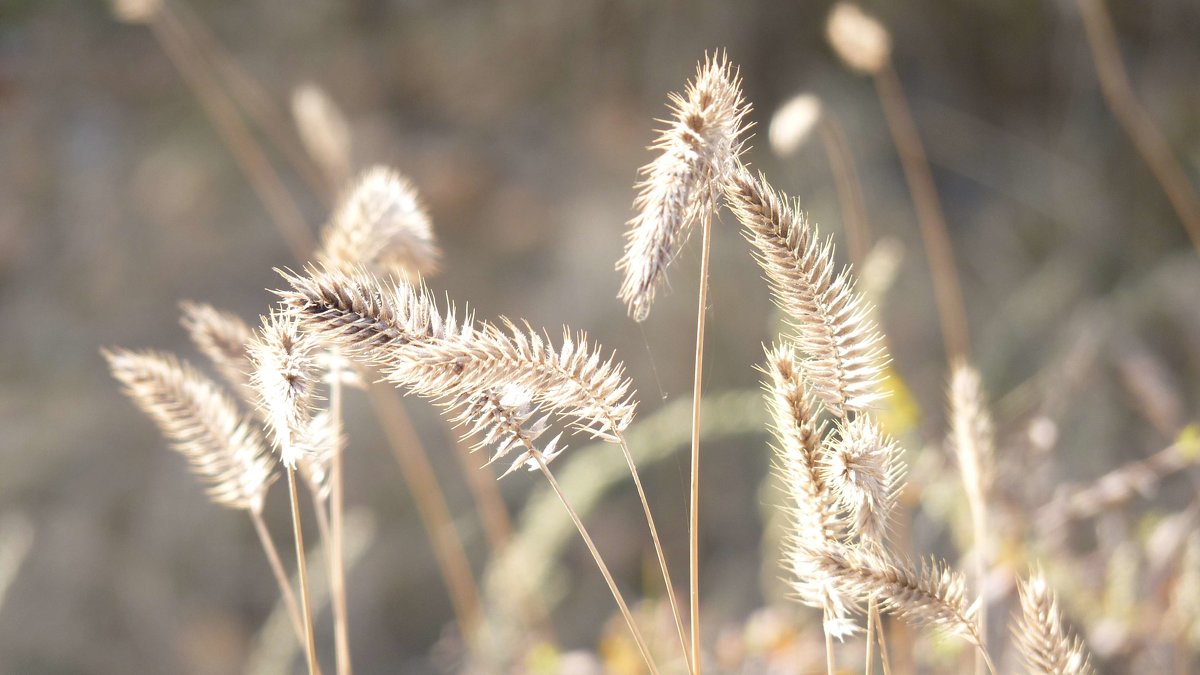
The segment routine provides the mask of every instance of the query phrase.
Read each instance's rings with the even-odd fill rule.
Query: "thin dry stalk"
[[[542,456],[542,453],[532,446],[526,444],[527,452],[531,453],[534,460],[571,518],[603,576],[630,630],[636,644],[644,660],[652,675],[659,673],[644,639],[624,599],[586,528],[568,499],[561,489]]]
[[[457,528],[454,524],[447,502],[428,457],[397,394],[391,388],[373,384],[368,387],[369,399],[387,438],[393,454],[401,469],[401,474],[411,495],[438,562],[438,568],[447,587],[458,624],[465,635],[472,636],[480,624],[479,592]]]
[[[935,296],[948,362],[969,357],[969,332],[963,298],[952,246],[939,197],[925,151],[902,89],[898,76],[888,60],[873,76],[888,126],[898,151],[905,177],[912,195],[924,246],[931,271]]]
[[[289,465],[286,469],[288,480],[299,577],[305,634],[305,646],[309,675],[317,675],[318,671],[312,616],[307,577],[307,570],[295,475],[295,469]]]
[[[196,47],[204,62],[216,75],[222,78],[231,96],[320,199],[327,204],[334,191],[331,185],[324,182],[320,171],[298,147],[296,141],[285,132],[288,127],[287,118],[271,96],[266,93],[262,85],[228,53],[203,22],[191,9],[187,2],[180,2],[172,9],[180,24]]]
[[[847,235],[849,254],[854,267],[862,271],[872,244],[872,236],[861,183],[853,156],[843,128],[831,111],[825,109],[817,125],[824,149],[831,167]]]
[[[1102,0],[1077,0],[1101,89],[1111,111],[1130,138],[1159,183],[1183,225],[1194,247],[1200,252],[1200,202],[1187,175],[1172,152],[1169,145],[1135,96],[1126,70],[1120,56],[1111,19]]]
[[[1027,580],[1020,580],[1018,588],[1022,612],[1014,620],[1012,631],[1020,652],[1031,672],[1048,675],[1089,675],[1094,672],[1090,662],[1090,658],[1082,641],[1064,627],[1057,600],[1039,569],[1034,569]]]
[[[711,219],[706,219],[703,224],[703,237],[696,331],[696,341],[693,380],[691,450],[691,474],[689,488],[689,564],[690,630],[691,648],[690,663],[693,675],[701,675],[700,646],[699,559],[699,504],[700,418],[702,387],[705,324],[709,275],[709,263],[711,244]]]
[[[250,515],[261,544],[267,557],[274,576],[290,618],[297,638],[301,645],[306,642],[305,625],[290,582],[281,562],[278,551],[260,512],[252,510]]]
[[[742,97],[739,76],[722,52],[712,56],[699,65],[695,79],[689,83],[683,95],[671,94],[670,100],[672,116],[651,149],[660,153],[656,159],[641,170],[643,178],[634,204],[637,214],[629,223],[625,253],[616,267],[624,273],[619,295],[632,318],[640,322],[647,318],[659,283],[665,276],[666,269],[687,239],[694,223],[708,224],[715,210],[725,178],[733,169],[741,149],[739,137],[745,130],[744,118],[749,109]]]
[[[648,502],[634,461],[626,438],[623,433],[618,433],[617,437],[640,499],[647,524],[649,529],[671,608],[683,652],[685,656],[685,662],[690,668],[691,660],[687,657],[688,651],[688,644],[683,623],[662,546]]]
[[[348,618],[345,579],[344,540],[343,448],[341,443],[335,443],[332,461],[330,503],[330,541],[331,545],[330,566],[331,602],[334,618],[336,661],[338,675],[350,675],[352,670],[348,636]],[[330,372],[330,394],[328,411],[335,434],[342,428],[342,378],[340,372]]]
[[[881,663],[883,672],[883,675],[891,675],[890,659],[887,645],[886,634],[886,629],[879,612],[878,601],[873,598],[869,604],[869,613],[874,619],[880,650]],[[868,634],[868,640],[872,641],[876,639]]]
[[[958,362],[953,365],[949,393],[952,443],[957,459],[971,515],[974,546],[975,581],[980,593],[979,631],[982,637],[986,639],[987,602],[983,590],[990,562],[990,542],[988,536],[988,498],[994,479],[994,437],[991,417],[986,407],[979,373],[964,362]],[[977,673],[983,668],[982,659],[978,659],[976,669]]]
[[[871,599],[868,611],[868,615],[866,631],[866,642],[864,675],[873,675],[875,658],[874,653],[877,613],[877,608],[875,604],[875,600]]]
[[[313,247],[313,238],[302,214],[292,199],[279,175],[234,106],[211,73],[202,67],[202,59],[175,17],[165,7],[154,15],[149,25],[158,41],[170,59],[199,100],[218,132],[297,258],[306,260]]]

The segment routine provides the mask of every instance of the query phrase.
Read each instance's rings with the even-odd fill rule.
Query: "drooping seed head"
[[[851,421],[839,426],[838,436],[821,457],[821,475],[841,505],[853,515],[852,529],[863,540],[881,546],[887,534],[891,515],[901,488],[904,465],[899,459],[899,448],[891,439],[886,437],[868,415],[860,415]]]
[[[862,73],[873,74],[879,71],[886,63],[890,57],[891,42],[889,33],[879,20],[865,12],[856,5],[846,2],[839,2],[832,9],[827,20],[826,35],[830,44],[839,57],[851,68]]]
[[[229,397],[212,381],[173,355],[115,349],[103,352],[113,374],[124,386],[126,394],[155,421],[174,449],[187,459],[191,470],[206,486],[209,497],[216,503],[233,508],[256,510],[261,508],[274,468],[260,434]]]

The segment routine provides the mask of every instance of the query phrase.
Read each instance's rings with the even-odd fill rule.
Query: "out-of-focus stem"
[[[924,246],[930,267],[936,301],[948,362],[969,356],[969,335],[962,293],[946,223],[927,157],[897,74],[889,61],[875,73],[874,80],[888,126],[894,141],[913,200]]]
[[[539,467],[572,520],[599,568],[631,632],[641,654],[652,675],[657,675],[658,671],[644,638],[633,617],[624,599],[586,528],[558,484],[542,456],[541,453],[527,444],[527,448],[531,451]]]
[[[424,449],[412,427],[409,417],[394,390],[384,385],[372,385],[368,387],[369,397],[408,487],[430,540],[444,580],[447,586],[457,620],[465,636],[472,636],[479,623],[479,593],[461,540],[450,514],[445,497]]]
[[[818,126],[824,150],[832,169],[848,240],[850,257],[855,268],[860,272],[871,245],[871,235],[861,183],[851,151],[843,129],[831,111],[827,109],[822,111]]]
[[[343,486],[343,450],[341,442],[336,442],[331,470],[330,517],[331,545],[330,566],[331,603],[333,608],[337,675],[351,675],[352,671],[348,637],[348,618],[345,580],[343,528],[344,491]],[[330,420],[336,436],[340,438],[342,426],[341,402],[342,398],[342,374],[336,367],[331,374],[329,408]],[[333,362],[338,364],[339,358],[335,351]]]
[[[1182,223],[1194,247],[1200,252],[1200,202],[1187,176],[1161,133],[1141,106],[1133,92],[1128,75],[1120,56],[1111,19],[1102,0],[1077,0],[1101,89],[1111,111],[1130,138],[1159,183]]]
[[[303,216],[287,191],[281,179],[234,106],[208,71],[202,67],[199,54],[176,19],[165,4],[149,24],[159,43],[198,99],[210,119],[297,258],[305,261],[313,249],[314,239]]]

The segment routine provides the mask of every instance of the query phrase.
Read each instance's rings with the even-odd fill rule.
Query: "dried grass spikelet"
[[[247,348],[253,336],[253,329],[238,316],[203,303],[184,301],[179,304],[183,312],[181,322],[197,348],[218,370],[222,376],[232,387],[240,392],[250,391],[250,373],[252,369]]]
[[[832,439],[821,456],[820,465],[821,476],[841,506],[852,515],[851,531],[863,541],[881,547],[889,531],[891,515],[903,486],[904,464],[899,458],[900,450],[896,443],[885,435],[869,415],[861,415],[846,423],[839,425],[836,439]]]
[[[846,597],[830,584],[813,562],[828,546],[838,545],[845,528],[834,497],[819,470],[819,453],[825,428],[819,404],[805,385],[801,368],[790,345],[782,344],[767,349],[764,371],[769,379],[764,383],[776,439],[774,467],[783,479],[789,500],[785,509],[791,524],[785,546],[784,564],[789,573],[789,582],[799,602],[823,610],[825,628],[829,635],[842,639],[856,633],[857,627],[850,615],[858,607],[854,597]]]
[[[756,249],[756,258],[766,272],[775,300],[788,316],[795,331],[794,341],[805,356],[804,371],[816,395],[833,415],[845,419],[849,412],[863,412],[884,395],[881,386],[886,358],[880,334],[861,295],[855,291],[849,267],[835,275],[832,241],[821,239],[817,231],[786,197],[776,193],[762,177],[756,178],[743,168],[731,177],[726,189],[726,202],[746,228],[748,238]]]
[[[120,21],[133,24],[140,24],[147,23],[153,19],[162,8],[162,0],[109,0],[115,18]]]
[[[994,433],[992,420],[986,406],[979,372],[962,361],[953,364],[949,393],[951,434],[951,443],[955,451],[972,508],[983,507],[994,482]]]
[[[930,628],[961,637],[977,647],[981,644],[977,623],[977,606],[967,600],[965,578],[944,563],[932,558],[916,566],[894,560],[885,553],[867,548],[843,546],[826,550],[816,564],[833,585],[842,592],[864,600],[874,597],[883,609],[916,626]]]
[[[778,108],[772,117],[768,132],[768,140],[773,151],[780,156],[789,156],[802,146],[819,122],[822,112],[820,100],[816,95],[809,93],[802,93],[791,98]]]
[[[257,511],[261,509],[266,491],[273,478],[273,465],[260,434],[246,417],[240,414],[233,400],[213,382],[173,355],[113,349],[103,351],[113,374],[124,386],[126,394],[155,421],[174,449],[186,458],[193,473],[205,484],[207,493],[214,502],[229,507]]]
[[[707,222],[715,211],[723,182],[735,166],[742,147],[739,137],[746,128],[744,120],[749,108],[742,96],[739,76],[724,53],[718,53],[699,64],[695,80],[688,83],[683,95],[670,94],[672,116],[651,149],[660,153],[652,162],[641,169],[642,178],[634,205],[637,214],[628,223],[625,253],[616,268],[624,273],[619,297],[627,306],[630,316],[638,321],[646,320],[654,299],[656,288],[666,269],[686,240],[694,224]]]
[[[311,336],[300,331],[297,321],[281,313],[273,313],[264,317],[258,334],[249,346],[249,354],[254,367],[252,381],[259,394],[259,407],[263,412],[274,443],[280,453],[281,462],[294,470],[311,448],[302,441],[311,421],[315,389],[319,376],[313,356],[317,349],[317,344]]]
[[[361,266],[380,276],[393,275],[400,279],[413,282],[436,271],[440,252],[435,242],[430,220],[415,189],[409,181],[388,167],[376,166],[364,172],[356,181],[353,187],[341,200],[330,223],[324,230],[322,246],[316,258],[326,266],[346,268]]]
[[[349,124],[344,114],[324,89],[312,82],[304,82],[293,90],[291,100],[291,110],[301,141],[310,157],[312,157],[334,184],[339,184],[349,176],[351,164],[352,140]]]
[[[1021,605],[1021,614],[1013,619],[1012,633],[1030,673],[1050,675],[1082,675],[1094,672],[1085,646],[1082,641],[1064,628],[1057,600],[1049,587],[1041,570],[1036,568],[1031,571],[1028,579],[1020,581],[1018,587]]]
[[[890,59],[891,42],[889,33],[879,20],[865,12],[856,5],[846,2],[839,2],[831,10],[826,23],[826,37],[839,58],[854,70],[869,74],[877,73]]]
[[[550,413],[566,420],[575,429],[610,442],[632,422],[635,406],[623,365],[592,347],[585,336],[564,330],[561,347],[555,348],[544,334],[503,319],[503,328],[486,322],[475,323],[469,313],[460,325],[451,305],[443,315],[425,287],[381,280],[365,272],[348,273],[330,268],[309,268],[309,276],[281,272],[292,290],[276,291],[287,311],[301,322],[305,330],[355,356],[381,368],[386,379],[415,393],[459,410],[457,419],[483,432],[495,427],[487,415],[501,415],[503,424],[494,438],[503,439],[535,417]]]

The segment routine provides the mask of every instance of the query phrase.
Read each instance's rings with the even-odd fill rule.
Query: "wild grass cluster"
[[[829,14],[828,40],[850,69],[874,79],[919,219],[946,355],[946,461],[957,467],[955,491],[966,510],[956,556],[913,548],[912,506],[929,487],[926,467],[912,480],[914,450],[889,429],[888,410],[900,386],[874,301],[886,302],[886,289],[863,280],[881,273],[889,242],[874,240],[845,136],[832,111],[807,94],[778,109],[765,135],[776,152],[790,153],[818,133],[836,175],[849,256],[786,194],[749,163],[755,118],[736,63],[719,49],[704,56],[680,93],[670,95],[665,119],[637,182],[614,294],[635,323],[648,320],[659,296],[674,263],[695,232],[701,261],[691,406],[682,420],[690,434],[688,522],[658,521],[637,467],[651,449],[635,443],[643,417],[635,384],[643,377],[577,327],[539,327],[517,318],[480,319],[489,311],[443,298],[436,274],[454,275],[455,261],[442,253],[416,185],[390,167],[350,168],[347,127],[334,103],[314,84],[297,89],[291,111],[314,184],[339,187],[319,242],[281,224],[298,255],[294,265],[278,271],[277,302],[252,321],[200,300],[182,301],[182,323],[206,365],[150,349],[105,348],[103,354],[127,395],[158,427],[216,504],[246,513],[254,525],[308,673],[354,671],[354,632],[348,622],[346,502],[354,497],[343,465],[355,461],[355,430],[345,425],[346,388],[366,389],[388,434],[429,534],[462,638],[456,664],[462,672],[861,672],[1092,673],[1096,659],[1054,586],[1071,573],[1068,554],[1035,540],[1017,545],[997,485],[1004,458],[982,376],[976,367],[946,218],[891,56],[886,27],[855,6],[841,3]],[[772,653],[730,656],[706,624],[700,575],[705,423],[721,413],[702,389],[707,287],[722,280],[709,266],[713,227],[739,227],[783,321],[759,363],[762,414],[777,490],[764,492],[782,527],[777,563],[801,629],[777,632]],[[626,646],[633,662],[606,653],[538,662],[537,650],[553,642],[551,612],[538,596],[539,580],[494,564],[520,603],[490,610],[471,570],[420,441],[413,434],[395,390],[436,403],[464,441],[458,452],[498,562],[513,539],[493,479],[546,481],[604,579],[624,629],[611,642]],[[653,551],[653,597],[639,597],[611,569],[571,491],[556,475],[562,455],[619,454],[643,515],[621,533]],[[217,77],[187,56],[189,28],[167,4],[121,2],[124,18],[149,24],[197,89],[268,204],[278,196],[275,175],[239,119],[225,115]],[[1183,465],[1195,442],[1181,439],[1159,463],[1122,468],[1047,503],[1038,520],[1089,518]],[[1167,543],[1171,622],[1183,643],[1195,632],[1196,536],[1193,527]],[[279,525],[264,519],[265,500],[285,490],[291,513],[288,555],[278,549]],[[661,538],[687,536],[688,561],[670,558]],[[329,598],[329,623],[320,620],[314,566]],[[938,644],[938,658],[916,658],[914,645]],[[276,200],[276,219],[290,223],[292,212]],[[1180,647],[1179,672],[1186,672],[1190,647]],[[483,469],[466,450],[486,454]],[[498,610],[509,626],[487,618]]]

